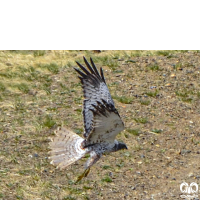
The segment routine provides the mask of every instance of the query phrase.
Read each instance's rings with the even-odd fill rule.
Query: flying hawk
[[[126,144],[118,141],[115,138],[117,134],[124,130],[124,124],[120,117],[120,116],[114,105],[113,99],[112,98],[107,87],[102,68],[100,68],[100,74],[98,71],[92,59],[90,57],[91,65],[83,56],[85,64],[87,68],[80,64],[81,63],[76,62],[80,69],[74,68],[78,73],[81,81],[84,94],[83,108],[84,128],[83,138],[71,131],[63,127],[58,128],[57,132],[55,130],[56,137],[52,138],[50,144],[50,154],[51,164],[55,165],[61,169],[65,168],[81,158],[86,154],[89,153],[90,157],[86,163],[84,173],[80,176],[78,180],[80,180],[88,174],[91,166],[97,162],[101,157],[104,154],[117,151],[123,149],[127,149]]]

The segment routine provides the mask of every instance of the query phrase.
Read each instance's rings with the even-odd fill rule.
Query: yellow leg
[[[87,177],[88,173],[89,175],[90,169],[91,168],[89,168],[85,170],[85,175],[83,176]]]
[[[76,182],[74,183],[76,183],[82,180],[82,178],[87,177],[88,173],[89,175],[90,169],[91,168],[87,168],[83,173],[84,174],[82,174],[78,177]]]

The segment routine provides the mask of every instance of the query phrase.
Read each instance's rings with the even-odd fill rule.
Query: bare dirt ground
[[[23,199],[27,200],[38,199],[66,200],[81,199],[157,199],[181,199],[180,183],[184,182],[200,184],[200,125],[200,51],[104,51],[100,53],[89,51],[20,51],[16,52],[4,51],[0,53],[0,199],[5,200]],[[118,110],[125,124],[126,128],[117,138],[124,141],[128,145],[128,150],[120,151],[104,157],[92,168],[89,176],[75,185],[76,178],[84,171],[85,158],[66,169],[61,171],[49,164],[48,155],[48,137],[54,136],[53,132],[58,126],[63,125],[79,134],[83,133],[82,108],[82,102],[83,98],[82,89],[74,69],[76,59],[83,64],[82,55],[93,58],[98,67],[102,66],[107,83]]]

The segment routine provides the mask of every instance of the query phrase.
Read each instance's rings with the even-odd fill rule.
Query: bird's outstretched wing
[[[93,144],[106,142],[107,143],[113,143],[117,134],[124,130],[124,124],[120,117],[120,116],[114,105],[108,103],[102,99],[102,102],[97,101],[97,106],[93,104],[93,108],[91,108],[92,113],[93,112],[92,129],[86,140],[84,142],[84,146],[89,146]]]
[[[84,95],[83,109],[84,125],[85,129],[84,136],[88,144],[93,143],[101,138],[101,141],[107,139],[115,138],[118,133],[124,129],[123,123],[116,109],[115,108],[114,103],[111,96],[105,81],[102,68],[100,68],[100,74],[98,71],[92,59],[90,57],[91,66],[87,60],[84,56],[84,61],[87,67],[86,68],[77,62],[77,63],[81,70],[74,68],[79,73],[79,77],[81,81],[83,89]],[[108,132],[111,134],[102,135]]]

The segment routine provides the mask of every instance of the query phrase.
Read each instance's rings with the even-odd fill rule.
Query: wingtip
[[[90,61],[93,62],[92,56],[91,58],[90,56]]]

